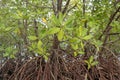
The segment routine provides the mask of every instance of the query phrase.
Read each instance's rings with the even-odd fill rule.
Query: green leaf
[[[9,53],[7,52],[3,54],[4,57],[8,57],[9,55]]]
[[[99,51],[99,47],[103,44],[102,42],[98,40],[94,40],[93,43],[96,47],[97,49],[97,51]]]
[[[28,47],[30,51],[36,50],[37,48],[37,43],[33,43]]]
[[[18,16],[22,17],[23,15],[23,13],[18,10],[17,9]]]
[[[100,62],[97,61],[95,61],[91,63],[91,66],[94,66],[98,64]]]
[[[92,35],[88,35],[82,38],[85,40],[88,40],[92,38]]]
[[[10,58],[15,58],[15,56],[16,55],[12,54],[11,53]]]
[[[59,21],[61,25],[63,23],[64,15],[61,13],[59,13]]]
[[[87,63],[88,68],[87,66],[88,70],[92,67],[91,66],[88,60],[84,60],[85,63]]]
[[[79,36],[82,36],[83,28],[80,26],[78,30],[79,30]]]
[[[54,15],[51,17],[52,25],[56,26],[60,26],[60,22],[58,18]]]
[[[41,40],[39,40],[37,46],[39,48],[41,48],[42,44],[43,44]]]
[[[84,49],[84,45],[82,41],[81,42],[80,44],[82,49]]]
[[[77,52],[74,52],[74,57],[76,57],[78,55]]]
[[[89,64],[88,60],[84,60],[85,63]]]
[[[64,31],[62,30],[60,30],[57,35],[58,36],[58,40],[61,41],[62,41],[62,40],[64,36]]]
[[[80,39],[79,39],[75,37],[70,39],[70,43],[76,43],[80,42]]]
[[[55,28],[50,28],[48,32],[48,34],[51,34],[52,35],[59,32],[60,30],[60,28],[54,27]]]
[[[84,51],[80,51],[77,53],[81,54],[85,54],[85,52]]]
[[[46,35],[47,37],[47,33],[46,29],[42,29],[44,30],[41,30],[39,35],[41,39],[45,37]]]
[[[35,41],[33,40],[37,40],[37,37],[35,36],[28,36],[29,39]]]
[[[39,54],[42,55],[44,50],[42,47],[43,44],[41,40],[39,40],[37,45],[38,51]]]
[[[47,62],[48,60],[48,56],[47,55],[43,55],[44,58]]]
[[[94,58],[93,56],[90,56],[89,61],[90,64],[93,62]]]
[[[71,47],[75,50],[79,49],[78,48],[78,44],[71,44]]]
[[[8,31],[12,29],[12,27],[9,27],[5,28],[5,31]]]
[[[95,42],[96,47],[97,45],[99,48],[102,44],[102,42],[98,40]]]
[[[74,19],[70,17],[65,23],[66,26],[72,25],[71,24],[73,20]],[[69,29],[67,26],[66,29],[68,28]]]
[[[89,66],[88,64],[88,71],[91,67],[90,64]]]

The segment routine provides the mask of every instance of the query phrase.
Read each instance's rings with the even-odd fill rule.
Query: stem
[[[106,34],[106,33],[110,33],[108,32],[110,28],[111,28],[113,27],[109,25],[113,22],[113,21],[116,15],[120,10],[120,6],[110,17],[109,21],[104,31],[103,30],[103,35],[102,33],[98,39],[101,40],[102,36]]]
[[[86,7],[85,2],[86,4],[86,0],[83,0],[83,15],[85,19],[85,13]],[[87,21],[85,21],[84,26],[86,29],[87,27]]]
[[[64,14],[65,14],[68,8],[68,6],[70,2],[70,0],[68,0],[66,3],[66,4],[62,12]]]
[[[112,28],[113,27],[109,25],[113,22],[113,21],[115,17],[120,10],[120,6],[110,17],[109,21],[104,31],[103,30],[103,34],[99,37],[99,40],[101,40],[102,36],[105,35],[105,37],[103,41],[103,43],[100,53],[100,56],[104,50],[104,48],[106,45],[106,43],[109,37],[109,35],[108,35],[110,31]]]
[[[36,40],[38,43],[38,28],[36,20],[34,18],[34,29],[35,35],[37,38],[37,40]]]

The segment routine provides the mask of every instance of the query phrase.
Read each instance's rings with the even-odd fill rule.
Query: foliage
[[[52,0],[10,0],[9,1],[5,0],[1,0],[0,3],[0,43],[2,43],[1,49],[2,48],[4,48],[4,52],[0,54],[5,54],[3,55],[9,57],[13,57],[19,53],[25,53],[25,55],[27,55],[32,56],[37,54],[42,56],[47,59],[49,55],[51,47],[54,45],[54,36],[56,35],[58,39],[60,48],[64,50],[66,50],[71,53],[75,56],[87,54],[85,52],[85,46],[89,44],[91,44],[96,47],[97,52],[99,52],[101,47],[104,47],[103,43],[104,44],[110,43],[116,41],[116,37],[118,39],[118,43],[117,41],[116,44],[119,43],[119,39],[120,38],[119,34],[114,35],[110,35],[110,34],[115,33],[119,33],[120,27],[119,28],[120,22],[119,24],[120,19],[117,19],[118,16],[120,16],[119,14],[115,14],[115,18],[111,19],[110,20],[111,15],[115,12],[118,7],[119,9],[119,4],[114,5],[115,2],[110,0],[100,0],[86,1],[85,4],[85,11],[83,8],[84,3],[80,0],[71,0],[69,4],[66,12],[64,13],[61,11],[57,13],[54,12],[52,4]],[[85,62],[89,65],[88,69],[93,65],[97,63],[93,61],[92,56],[91,56],[88,61]],[[119,52],[120,49],[116,49],[116,45],[113,44],[113,47],[111,48],[112,52],[114,50]],[[113,26],[111,30],[105,33],[106,29],[109,26]],[[62,7],[63,10],[67,1],[63,0]],[[109,35],[109,40],[105,41],[106,35]],[[58,0],[53,0],[56,4]],[[108,44],[107,46],[111,45],[112,44]],[[111,21],[110,25],[108,25],[109,23]]]
[[[88,60],[85,60],[85,63],[87,63],[88,69],[89,70],[92,66],[96,66],[98,63],[98,61],[94,61],[94,57],[92,56],[90,56]]]

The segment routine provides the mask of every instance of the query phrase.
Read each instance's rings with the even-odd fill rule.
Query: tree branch
[[[101,40],[102,36],[107,33],[109,33],[111,27],[112,28],[112,26],[110,26],[110,25],[114,19],[117,13],[119,12],[120,8],[120,6],[110,17],[109,21],[104,31],[103,30],[103,35],[102,33],[98,39]]]
[[[76,3],[74,6],[67,10],[67,13],[73,9],[78,5]]]
[[[117,13],[119,12],[120,8],[120,7],[111,15],[109,20],[110,20],[107,25],[104,31],[103,30],[103,34],[99,37],[99,40],[101,40],[102,36],[105,35],[105,37],[103,41],[102,47],[99,53],[100,53],[99,56],[100,54],[100,58],[103,53],[104,49],[104,48],[106,45],[106,43],[109,37],[109,35],[108,35],[111,29],[112,29],[112,25],[111,27],[110,25],[114,19]]]
[[[68,0],[66,3],[66,4],[62,12],[64,15],[66,13],[68,6],[70,2],[70,0]]]
[[[108,33],[108,35],[119,35],[120,33]]]
[[[56,16],[56,8],[54,0],[52,0],[52,4],[54,13]]]
[[[57,0],[57,13],[61,12],[62,6],[62,0]]]

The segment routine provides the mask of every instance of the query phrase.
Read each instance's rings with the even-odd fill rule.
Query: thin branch
[[[62,12],[64,15],[66,13],[68,6],[70,2],[70,0],[68,0],[66,3],[66,4]]]
[[[74,6],[67,10],[67,14],[69,12],[77,6],[77,4],[74,5]]]
[[[85,3],[87,1],[83,0],[83,16],[85,16],[85,8],[86,6]]]
[[[120,16],[119,14],[115,20],[118,21],[118,20],[120,17]]]
[[[56,16],[56,8],[54,0],[52,0],[52,4],[54,13]]]
[[[120,33],[108,33],[108,35],[119,35]]]
[[[105,32],[109,33],[111,27],[112,28],[112,26],[110,26],[110,25],[114,19],[117,13],[119,12],[120,8],[120,6],[110,17],[109,21],[104,31],[103,30],[103,34],[100,35],[99,40],[101,40],[102,36],[105,34],[107,33]]]
[[[61,12],[62,6],[62,0],[57,0],[57,11],[58,13]]]
[[[102,53],[104,50],[105,45],[106,47],[106,43],[109,37],[109,35],[107,35],[110,31],[112,29],[112,25],[111,27],[110,25],[114,19],[117,13],[119,12],[120,8],[120,7],[111,15],[110,20],[107,25],[104,31],[103,30],[103,34],[99,37],[99,40],[101,40],[102,36],[105,35],[105,37],[103,41],[103,45],[101,46],[103,46],[100,51],[100,55],[102,55]]]
[[[86,15],[85,17],[86,12],[84,11],[86,11],[86,7],[85,3],[86,5],[86,0],[83,0],[83,15],[85,19]],[[87,28],[87,21],[84,22],[84,27]]]
[[[107,42],[104,44],[110,44],[111,43],[112,44],[117,42],[120,41],[120,38],[117,39],[113,41]]]
[[[35,36],[38,38],[38,29],[37,22],[34,18],[34,28]],[[38,40],[37,38],[36,42],[38,42]]]

